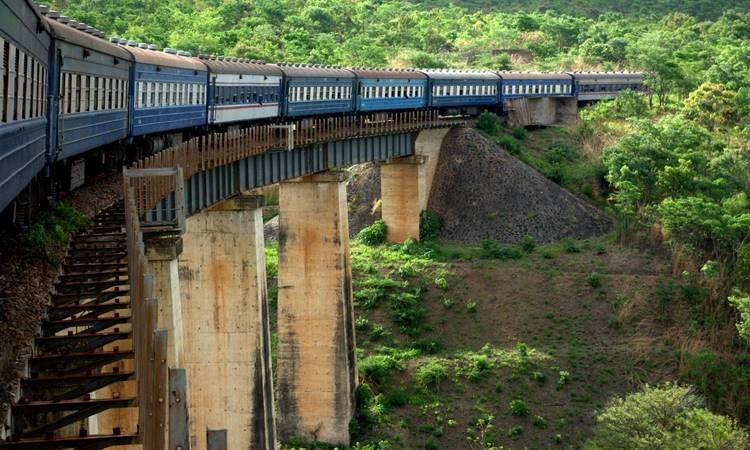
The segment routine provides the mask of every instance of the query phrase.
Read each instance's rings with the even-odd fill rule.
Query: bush
[[[509,406],[511,413],[518,416],[524,416],[528,414],[528,407],[524,400],[520,399],[515,399],[510,401]]]
[[[523,250],[527,253],[529,253],[533,252],[536,247],[536,243],[535,239],[531,236],[530,235],[526,235],[521,241],[520,245]]]
[[[588,282],[589,286],[595,289],[600,287],[601,285],[601,280],[600,275],[596,272],[592,272],[588,277]]]
[[[38,256],[48,259],[52,258],[52,251],[54,246],[59,245],[65,245],[73,234],[78,232],[86,228],[90,222],[88,218],[71,206],[66,203],[61,203],[48,211],[40,215],[36,222],[32,225],[26,238],[28,243]]]
[[[517,439],[522,435],[523,431],[523,427],[519,425],[518,425],[511,427],[508,432],[508,436],[512,439]]]
[[[528,135],[526,129],[523,127],[514,127],[511,131],[512,136],[516,139],[520,141],[523,141],[527,139]]]
[[[371,381],[375,383],[381,383],[387,379],[391,372],[396,369],[401,369],[401,366],[396,359],[389,355],[370,355],[358,361],[358,368],[361,373]]]
[[[567,371],[560,371],[559,374],[558,380],[556,385],[558,390],[569,383],[570,381],[570,373]]]
[[[437,239],[441,224],[437,215],[430,211],[424,210],[420,212],[419,237],[421,242],[433,241]]]
[[[533,417],[532,422],[533,426],[540,429],[544,429],[547,427],[547,423],[545,419],[542,417],[537,415]]]
[[[433,388],[438,389],[440,382],[446,380],[448,377],[448,370],[445,359],[432,358],[416,369],[415,379],[419,385],[426,388]]]
[[[560,142],[556,142],[550,146],[546,154],[546,160],[552,164],[558,164],[565,161],[570,161],[574,159],[575,153],[573,149],[568,145],[564,143]]]
[[[731,418],[715,414],[703,408],[701,399],[693,393],[691,388],[670,384],[660,386],[646,386],[642,391],[613,399],[597,418],[597,424],[594,429],[594,437],[587,442],[585,448],[592,450],[619,448],[642,450],[658,448],[680,449],[718,449],[735,450],[746,449],[750,443],[747,433]]]
[[[477,309],[477,302],[474,300],[469,300],[466,304],[466,309],[468,313],[476,313]]]
[[[516,139],[511,136],[507,135],[503,135],[496,138],[496,143],[505,149],[509,153],[513,155],[519,155],[521,152],[521,145]]]
[[[502,260],[519,259],[523,256],[523,252],[518,247],[500,244],[493,240],[482,240],[482,248],[480,253],[481,257],[488,259],[498,259]]]
[[[377,220],[369,226],[364,228],[358,233],[357,238],[363,243],[370,246],[375,246],[384,243],[387,238],[387,224],[382,220]]]
[[[495,135],[499,132],[500,128],[500,123],[498,118],[496,114],[489,112],[485,111],[480,114],[477,119],[476,124],[477,129],[486,133],[490,135]]]

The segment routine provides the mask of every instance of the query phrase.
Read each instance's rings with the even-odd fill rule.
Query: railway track
[[[135,405],[132,338],[124,211],[120,202],[97,215],[88,230],[73,237],[52,294],[49,307],[39,335],[35,340],[33,356],[29,359],[27,372],[21,380],[19,400],[11,406],[12,433],[9,439],[0,443],[0,449],[76,449],[97,450],[136,442],[137,430],[131,425],[121,426],[118,421],[131,424]]]

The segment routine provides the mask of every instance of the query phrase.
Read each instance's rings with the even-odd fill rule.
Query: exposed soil
[[[551,362],[538,369],[547,379],[540,382],[515,374],[511,368],[498,368],[476,381],[451,377],[442,383],[430,407],[415,407],[410,403],[390,410],[391,422],[380,431],[398,436],[394,448],[424,449],[427,442],[435,443],[439,449],[476,448],[466,443],[467,429],[479,415],[488,413],[494,416],[493,441],[507,449],[557,448],[556,435],[561,435],[560,448],[579,448],[590,435],[597,411],[613,396],[634,390],[641,384],[674,379],[676,368],[666,326],[651,319],[658,316],[653,296],[655,287],[669,276],[669,264],[664,258],[615,244],[608,244],[605,251],[591,247],[577,254],[561,253],[546,258],[538,251],[520,260],[506,261],[477,260],[451,262],[448,290],[429,286],[426,295],[425,334],[419,339],[435,339],[442,348],[436,356],[449,358],[465,350],[478,351],[487,343],[498,349],[514,349],[519,342],[548,355]],[[387,390],[400,388],[416,396],[414,373],[421,361],[415,360],[404,371],[391,377]],[[356,311],[374,322],[384,324],[393,336],[405,343],[413,339],[399,335],[397,328],[390,324],[388,312],[379,307],[376,311]],[[523,416],[512,415],[508,404],[518,397],[528,405],[529,413]],[[360,332],[357,336],[358,346],[374,350],[381,343]],[[570,382],[561,387],[556,386],[560,370],[570,372]],[[593,288],[588,281],[592,271],[599,274],[602,286]],[[522,433],[514,438],[508,435],[512,427],[522,427]],[[533,425],[534,416],[544,417],[546,427]],[[465,305],[471,301],[477,302],[476,312],[470,312]],[[445,306],[445,299],[453,300],[451,308]]]
[[[59,271],[58,265],[37,256],[25,241],[23,235],[1,236],[2,242],[0,249],[0,343],[0,418],[4,418],[26,358],[30,355],[32,342],[38,331],[46,310],[49,294]],[[91,180],[89,184],[75,191],[64,200],[89,217],[92,217],[121,198],[122,192],[122,180],[119,174],[106,174]],[[53,250],[50,260],[61,261],[66,252],[66,248],[60,247]]]

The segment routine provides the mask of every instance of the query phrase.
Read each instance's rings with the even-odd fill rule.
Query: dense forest
[[[265,60],[363,66],[459,67],[530,70],[605,70],[634,69],[647,71],[648,95],[629,94],[581,112],[581,121],[568,131],[572,144],[543,151],[539,156],[522,150],[524,133],[488,126],[486,132],[547,176],[576,192],[577,177],[591,177],[603,186],[599,193],[580,192],[608,210],[615,221],[619,241],[661,249],[670,254],[675,279],[662,287],[652,299],[662,313],[656,320],[676,330],[670,337],[680,383],[692,385],[710,409],[750,425],[750,165],[750,2],[717,0],[668,1],[544,0],[524,1],[470,0],[459,2],[440,1],[304,0],[57,0],[57,5],[66,15],[98,27],[110,35],[202,53],[233,55]],[[745,437],[723,418],[709,417],[695,393],[667,387],[644,390],[638,397],[615,400],[601,421],[589,448],[611,448],[612,442],[626,442],[622,426],[660,426],[691,431],[672,436],[662,429],[658,440],[633,441],[631,448],[713,448],[701,430],[723,430],[728,448],[742,448]],[[683,407],[678,424],[638,423],[637,417],[666,403]],[[484,442],[487,418],[476,420],[471,448],[498,448]],[[437,375],[424,370],[425,386],[435,385],[446,376],[434,365]],[[378,387],[362,403],[377,410]],[[368,363],[396,361],[393,352]],[[375,421],[372,411],[363,413],[364,422]]]

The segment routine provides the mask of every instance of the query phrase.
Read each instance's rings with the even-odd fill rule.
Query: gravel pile
[[[475,242],[485,239],[493,239],[499,242],[514,243],[529,235],[539,242],[548,243],[568,237],[575,238],[584,238],[605,233],[611,229],[611,220],[602,212],[568,192],[487,139],[473,129],[456,129],[451,131],[444,141],[428,203],[428,209],[436,213],[442,222],[441,239],[465,242]]]

